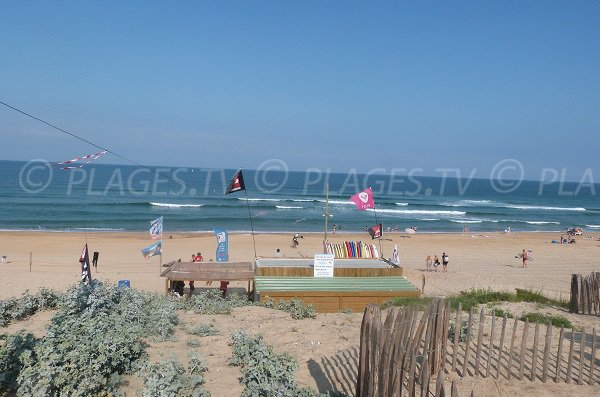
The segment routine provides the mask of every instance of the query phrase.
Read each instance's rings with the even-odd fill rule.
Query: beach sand
[[[568,299],[571,274],[600,271],[597,257],[600,250],[599,234],[587,234],[572,245],[550,244],[560,236],[555,233],[518,233],[507,235],[499,233],[441,234],[388,234],[381,243],[384,255],[389,258],[397,243],[405,276],[420,289],[425,276],[425,295],[446,296],[474,288],[487,288],[514,292],[515,288],[534,289],[550,297]],[[324,391],[333,387],[352,395],[362,313],[345,314],[341,313],[319,314],[316,319],[294,320],[285,313],[258,307],[236,309],[231,316],[201,316],[190,313],[181,313],[182,321],[188,325],[212,323],[221,331],[221,335],[202,339],[201,353],[206,357],[209,367],[206,386],[214,396],[240,395],[241,387],[238,382],[239,370],[226,365],[231,353],[227,342],[232,331],[242,328],[252,333],[262,333],[276,351],[289,351],[301,364],[296,376],[299,384]],[[139,250],[152,242],[146,233],[87,233],[1,232],[0,255],[7,255],[7,262],[0,263],[0,299],[19,296],[27,289],[34,291],[41,287],[63,290],[80,280],[79,254],[87,239],[91,256],[94,251],[100,251],[99,269],[93,271],[93,277],[112,283],[125,279],[130,280],[132,287],[149,291],[164,292],[165,280],[159,277],[159,256],[144,260]],[[478,396],[581,396],[600,395],[600,387],[494,379],[459,378],[453,373],[446,378],[458,380],[462,395],[474,389]],[[215,258],[216,238],[212,235],[176,233],[164,236],[163,262],[179,259],[190,260],[192,253],[201,252],[206,262]],[[287,257],[311,256],[322,251],[322,234],[305,234],[298,248],[291,249],[291,234],[261,234],[255,236],[258,256],[271,257],[279,247]],[[250,261],[253,257],[252,236],[245,234],[229,235],[230,261]],[[149,346],[151,358],[159,352],[185,358],[189,348],[185,346],[189,335],[179,329],[175,341]],[[46,312],[0,330],[0,332],[13,332],[24,327],[39,336],[51,315]],[[450,257],[449,272],[425,272],[425,256],[446,252]],[[366,234],[338,234],[328,236],[332,243],[352,240],[370,241]],[[588,327],[597,326],[597,316],[577,316],[565,314],[578,324]],[[522,269],[520,258],[514,258],[524,249],[532,250],[534,257],[527,269]],[[141,385],[139,379],[128,377],[127,395],[134,395]],[[30,273],[30,251],[33,255]]]

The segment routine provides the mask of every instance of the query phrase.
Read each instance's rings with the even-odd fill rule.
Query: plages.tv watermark
[[[375,194],[396,195],[401,196],[466,195],[476,179],[483,180],[494,193],[509,194],[518,190],[525,181],[526,170],[522,163],[515,159],[504,159],[494,164],[489,173],[478,173],[477,167],[467,170],[459,168],[435,168],[430,170],[423,168],[374,168],[364,173],[352,167],[345,172],[335,172],[330,169],[311,168],[292,172],[282,159],[269,159],[262,162],[253,170],[244,170],[246,186],[260,194],[276,194],[285,189],[304,195],[318,194],[351,195],[370,186]],[[224,192],[234,174],[231,170],[178,167],[139,168],[114,166],[100,171],[95,167],[86,167],[63,170],[44,160],[32,160],[21,167],[18,177],[19,185],[23,192],[30,194],[42,193],[52,185],[53,191],[71,195],[84,195],[95,196],[120,195],[185,196],[189,197],[214,195]],[[573,178],[573,174],[562,168],[542,168],[533,186],[529,184],[528,193],[540,195],[550,192],[559,196],[596,195],[596,182],[591,168],[585,169]]]

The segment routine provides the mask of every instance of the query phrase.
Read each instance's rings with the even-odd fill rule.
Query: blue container
[[[130,288],[130,280],[119,280],[118,283],[118,288],[126,288],[124,287]]]

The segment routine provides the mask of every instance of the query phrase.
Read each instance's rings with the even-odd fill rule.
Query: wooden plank
[[[379,358],[380,356],[380,341],[379,343],[380,330],[382,326],[381,319],[381,310],[377,306],[374,312],[373,326],[371,330],[371,347],[372,349],[370,354],[371,364],[371,372],[372,370],[371,378],[369,384],[369,389],[368,396],[372,396],[377,395],[377,377],[379,372],[380,364]]]
[[[578,385],[582,385],[583,383],[583,371],[585,354],[585,350],[587,342],[587,340],[586,342],[587,337],[585,329],[583,327],[582,332],[580,337],[579,362],[578,378],[577,381]]]
[[[430,369],[430,364],[428,360],[427,355],[425,355],[424,360],[422,364],[421,375],[421,397],[428,397],[429,391]]]
[[[595,370],[596,352],[596,333],[595,328],[593,328],[592,339],[592,345],[590,363],[590,368],[588,382],[589,385],[594,385],[595,383],[595,379],[594,374]]]
[[[411,354],[410,361],[410,366],[408,370],[408,395],[411,396],[415,396],[416,386],[415,388],[416,376],[416,352],[417,351],[413,350],[409,353]]]
[[[486,378],[490,376],[490,367],[492,359],[493,353],[494,344],[495,328],[495,312],[492,312],[491,330],[490,335],[490,341],[488,351],[487,361],[486,372]]]
[[[578,279],[576,274],[572,274],[571,285],[570,313],[571,312],[572,313],[578,314],[579,312],[578,307],[579,309],[578,288]]]
[[[550,354],[552,335],[552,331],[553,327],[551,322],[548,322],[546,330],[545,341],[542,369],[542,382],[545,383],[547,382],[548,374],[548,363]]]
[[[502,359],[505,334],[506,327],[507,321],[507,314],[505,314],[503,319],[502,326],[501,335],[499,345],[499,351],[497,363],[496,374],[495,378],[498,378],[501,366]]]
[[[514,322],[512,333],[511,341],[509,350],[507,368],[507,377],[510,381],[512,374],[512,366],[513,356],[514,346],[516,334],[518,323],[518,319],[519,318],[515,317]]]
[[[469,359],[470,347],[471,335],[472,321],[472,317],[473,311],[472,308],[469,312],[468,324],[467,335],[467,339],[465,348],[465,352],[461,376],[464,377],[466,376],[466,371]]]
[[[532,354],[531,376],[530,377],[531,381],[535,381],[537,374],[537,366],[539,334],[539,323],[535,323],[534,334],[534,342]]]
[[[451,397],[459,397],[456,384],[455,382],[457,381],[453,380],[451,386]]]
[[[476,355],[475,370],[475,376],[478,377],[480,373],[479,371],[481,354],[481,350],[483,335],[483,330],[485,319],[483,306],[480,311],[479,327],[477,339]]]
[[[446,299],[446,306],[445,304],[443,323],[442,321],[443,327],[443,334],[442,338],[443,342],[442,345],[441,368],[440,367],[441,372],[445,372],[447,356],[448,354],[448,348],[449,342],[448,337],[450,314],[450,301]]]
[[[559,382],[561,378],[561,374],[562,354],[563,341],[564,329],[564,325],[560,330],[559,336],[557,358],[555,376],[555,380],[554,378],[555,384]]]
[[[373,312],[376,306],[370,306],[365,308],[361,325],[360,342],[360,346],[357,381],[356,392],[356,397],[362,397],[366,396],[366,390],[365,388],[370,368],[369,367],[368,355],[369,353],[368,349],[369,339],[369,332],[373,316]]]
[[[443,371],[439,371],[438,376],[436,382],[435,397],[445,397],[444,382]]]
[[[525,357],[527,341],[529,323],[527,318],[526,320],[523,332],[520,351],[519,362],[519,377],[518,375],[519,380],[523,380],[524,371]]]
[[[574,342],[574,330],[572,327],[571,332],[571,338],[570,342],[569,349],[567,364],[567,371],[565,383],[570,384],[571,380],[571,375],[573,358]]]
[[[382,346],[381,347],[381,366],[378,380],[379,384],[378,388],[382,396],[387,395],[389,373],[387,372],[393,367],[391,362],[393,351],[393,345],[392,338],[393,336],[395,319],[398,311],[393,309],[386,310],[387,314],[381,333]]]
[[[457,351],[458,351],[460,334],[461,320],[462,312],[462,308],[461,303],[459,303],[456,314],[455,323],[455,330],[452,361],[451,367],[451,371],[456,371]]]

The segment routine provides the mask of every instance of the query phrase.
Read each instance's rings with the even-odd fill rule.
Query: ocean
[[[366,226],[382,223],[384,232],[415,227],[420,232],[480,232],[502,231],[510,227],[511,231],[563,231],[576,225],[589,231],[600,230],[600,207],[596,196],[600,186],[589,183],[574,183],[446,178],[389,174],[385,175],[348,173],[341,174],[324,171],[288,172],[267,169],[259,171],[244,170],[246,192],[224,195],[224,191],[236,170],[181,167],[160,167],[153,170],[136,166],[89,164],[77,169],[63,170],[54,165],[42,162],[0,161],[0,230],[75,231],[146,231],[151,220],[163,215],[165,232],[210,232],[217,226],[233,232],[257,231],[262,232],[320,232],[324,231],[326,195],[329,191],[328,224],[343,232],[363,232]],[[366,187],[373,188],[376,210],[358,211],[348,198]]]

